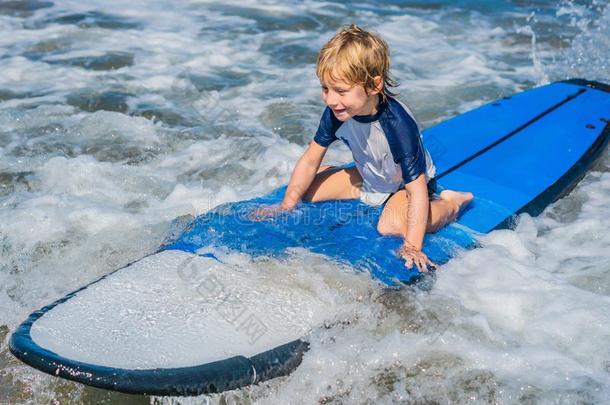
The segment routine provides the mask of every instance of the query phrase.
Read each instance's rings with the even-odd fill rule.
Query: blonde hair
[[[390,53],[387,43],[378,35],[364,30],[353,24],[348,27],[344,27],[323,46],[318,56],[316,71],[318,78],[323,81],[330,79],[334,81],[339,80],[358,85],[362,85],[366,91],[376,89],[374,78],[380,75],[382,82],[381,96],[385,102],[387,97],[397,95],[390,91],[390,87],[396,87],[397,83],[390,76],[389,70],[390,66]]]

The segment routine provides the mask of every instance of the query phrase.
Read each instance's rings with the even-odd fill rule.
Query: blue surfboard
[[[26,363],[47,373],[98,387],[124,392],[160,395],[194,395],[224,391],[287,374],[297,367],[308,346],[301,338],[307,328],[316,326],[322,319],[315,310],[302,320],[303,328],[283,324],[270,308],[258,308],[269,319],[253,319],[245,310],[228,315],[200,309],[215,305],[214,300],[202,300],[201,290],[205,290],[208,297],[226,300],[221,259],[214,253],[220,248],[256,256],[284,257],[289,248],[304,248],[349,266],[356,271],[367,271],[374,280],[392,287],[417,281],[421,276],[415,269],[406,269],[396,252],[402,241],[398,238],[379,236],[375,227],[382,209],[367,206],[355,200],[300,204],[297,210],[263,222],[251,222],[250,213],[261,205],[278,204],[286,188],[281,188],[265,196],[247,201],[225,204],[193,220],[182,233],[168,241],[155,253],[110,274],[33,313],[10,337],[10,351]],[[578,79],[549,84],[492,102],[443,122],[425,131],[422,138],[437,167],[436,190],[448,189],[472,191],[476,198],[453,224],[425,238],[424,250],[433,261],[444,264],[460,250],[475,247],[478,234],[510,226],[516,215],[525,212],[536,215],[552,202],[571,190],[605,149],[610,135],[610,85]],[[184,270],[195,265],[204,267],[214,278],[197,273],[199,295],[189,292]],[[162,326],[183,331],[167,344],[155,331]],[[296,304],[312,308],[324,307],[315,297],[295,297]],[[254,333],[268,327],[274,321],[274,332],[253,342]],[[281,300],[281,287],[258,292]],[[194,346],[188,356],[173,349],[180,344]],[[163,296],[168,305],[160,306],[150,296],[151,287],[156,297]],[[112,307],[100,307],[99,300],[110,295]],[[125,352],[124,358],[110,361],[107,355]],[[184,310],[193,303],[193,311]]]

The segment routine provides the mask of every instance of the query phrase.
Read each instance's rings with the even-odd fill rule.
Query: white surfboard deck
[[[240,355],[248,357],[303,337],[312,328],[322,324],[327,314],[327,304],[313,293],[303,289],[285,288],[285,280],[269,278],[253,280],[247,269],[238,269],[224,264],[215,259],[171,249],[149,256],[89,286],[64,303],[53,308],[42,316],[31,328],[32,340],[41,347],[72,360],[109,367],[131,369],[171,368],[194,366]]]

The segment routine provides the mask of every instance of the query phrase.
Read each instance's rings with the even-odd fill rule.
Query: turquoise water
[[[36,372],[12,358],[7,349],[7,336],[29,313],[72,290],[154,250],[164,238],[173,217],[201,214],[222,203],[256,197],[287,182],[291,169],[315,131],[323,106],[314,67],[317,51],[339,26],[355,22],[380,32],[391,45],[393,74],[400,80],[400,99],[409,104],[425,128],[483,103],[542,83],[574,77],[610,82],[610,12],[605,1],[485,1],[295,2],[232,2],[92,1],[60,1],[0,2],[0,339],[0,403],[176,402],[170,398],[129,397],[88,388]],[[312,349],[292,377],[218,396],[194,398],[188,402],[333,403],[452,402],[463,403],[600,403],[610,396],[610,275],[608,202],[610,195],[608,151],[576,190],[536,218],[522,217],[517,230],[496,232],[482,239],[483,248],[464,254],[441,269],[432,293],[408,289],[388,294],[376,285],[354,287],[354,276],[332,263],[296,250],[288,266],[274,261],[252,263],[263,274],[286,267],[288,289],[309,289],[341,299],[359,297],[342,315],[351,322],[310,334]],[[349,150],[333,145],[327,163],[349,162]],[[290,282],[292,278],[306,279],[313,274],[325,276],[321,286]]]

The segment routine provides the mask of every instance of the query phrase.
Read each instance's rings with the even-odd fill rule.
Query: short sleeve
[[[318,129],[314,137],[314,141],[323,147],[327,147],[337,139],[335,134],[338,128],[341,126],[342,122],[335,117],[333,111],[327,106],[322,116],[320,122]]]
[[[426,172],[426,160],[419,130],[416,122],[410,114],[408,114],[399,102],[393,99],[389,99],[387,107],[379,121],[388,141],[394,162],[400,165],[402,172],[402,177],[405,184],[412,182],[422,174]]]
[[[426,173],[426,166],[425,159],[421,153],[420,153],[410,157],[404,157],[397,162],[399,163],[402,171],[402,176],[404,184],[407,184],[415,180],[422,174]]]

